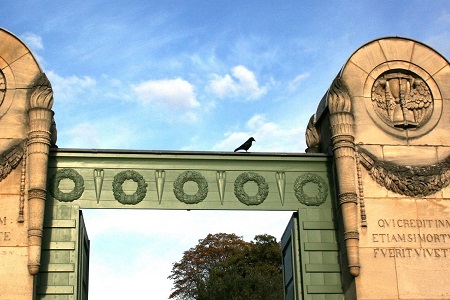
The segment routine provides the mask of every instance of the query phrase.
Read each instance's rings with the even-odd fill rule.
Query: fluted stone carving
[[[359,234],[357,228],[357,188],[355,180],[355,157],[354,132],[353,128],[354,124],[354,117],[351,111],[351,99],[348,91],[342,80],[338,77],[333,82],[327,94],[328,106],[330,113],[330,121],[331,125],[333,150],[336,164],[337,173],[343,175],[339,176],[338,187],[338,194],[339,204],[341,209],[344,228],[344,238],[346,245],[350,273],[354,276],[358,276],[360,271],[359,256]]]
[[[29,223],[28,234],[28,269],[30,274],[36,275],[39,271],[43,230],[44,211],[45,205],[46,193],[47,171],[49,148],[51,144],[51,136],[50,131],[53,115],[52,107],[53,103],[53,92],[49,81],[44,73],[42,73],[35,81],[29,97],[29,108],[28,112],[29,122],[28,147],[28,204],[29,214],[28,219]]]
[[[305,135],[307,147],[306,152],[309,153],[315,153],[319,152],[320,135],[319,134],[317,129],[314,124],[315,116],[316,115],[312,115],[309,121],[307,126]]]

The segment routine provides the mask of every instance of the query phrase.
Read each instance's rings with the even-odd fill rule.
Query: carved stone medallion
[[[425,124],[430,118],[433,111],[433,98],[430,89],[423,79],[416,74],[412,72],[397,69],[382,73],[375,81],[372,88],[372,100],[373,108],[380,119],[388,125],[399,129],[418,128]]]

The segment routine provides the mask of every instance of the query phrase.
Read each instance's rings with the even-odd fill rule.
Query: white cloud
[[[279,123],[267,121],[264,115],[256,114],[245,123],[245,130],[241,131],[235,131],[226,133],[224,139],[213,146],[213,150],[218,151],[231,151],[244,142],[251,136],[256,140],[249,151],[256,152],[303,152],[306,147],[305,142],[305,128],[302,126],[296,126],[296,122],[289,122]]]
[[[174,109],[191,108],[197,108],[200,104],[196,98],[193,85],[192,85],[187,81],[180,78],[175,79],[149,80],[136,85],[132,85],[132,88],[138,100],[143,104],[155,103],[164,105]]]
[[[195,123],[199,121],[199,115],[197,113],[190,111],[186,112],[185,112],[179,120],[182,121],[184,121],[186,123]]]
[[[307,73],[304,73],[297,75],[294,79],[290,81],[288,85],[288,89],[291,91],[295,91],[301,84],[303,81],[309,77],[310,77],[310,73],[309,72],[305,72]]]
[[[68,101],[77,100],[80,94],[88,91],[96,87],[96,80],[88,76],[79,77],[74,75],[67,77],[63,77],[57,74],[53,71],[47,71],[46,74],[51,82],[54,95],[56,101]]]
[[[213,78],[210,82],[208,88],[210,90],[220,98],[236,98],[257,99],[267,93],[267,87],[261,87],[258,82],[253,72],[248,69],[245,66],[239,65],[232,69],[232,75],[227,74],[223,76],[213,74]]]
[[[85,122],[83,123],[77,124],[73,127],[63,132],[59,133],[60,136],[64,135],[66,139],[68,139],[67,145],[64,147],[73,148],[97,148],[101,144],[100,139],[100,135],[97,129],[94,125],[90,123]]]
[[[36,34],[29,32],[23,33],[20,37],[26,45],[33,49],[34,51],[39,50],[43,50],[44,48],[43,40],[42,37]]]

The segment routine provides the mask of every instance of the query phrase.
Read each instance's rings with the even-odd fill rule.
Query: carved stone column
[[[46,194],[47,170],[49,150],[51,139],[50,128],[52,123],[53,111],[51,110],[53,103],[53,93],[50,83],[43,72],[40,77],[36,80],[30,96],[30,107],[28,111],[29,121],[28,148],[28,215],[28,270],[31,275],[36,275],[39,271],[43,230],[43,225]]]
[[[356,182],[354,133],[353,129],[354,123],[354,117],[351,111],[351,100],[347,89],[343,82],[337,77],[328,91],[328,105],[330,113],[330,118],[332,137],[332,141],[335,163],[338,176],[338,199],[342,214],[344,229],[344,238],[346,247],[350,273],[354,276],[358,276],[360,271],[359,256],[359,233],[357,227],[357,187]]]

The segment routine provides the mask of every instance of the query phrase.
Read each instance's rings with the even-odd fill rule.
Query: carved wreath
[[[142,175],[135,171],[131,170],[126,170],[128,171],[123,171],[115,175],[113,182],[112,182],[114,198],[119,202],[126,205],[134,205],[140,202],[145,198],[147,190],[147,184],[144,179]],[[137,188],[135,192],[131,195],[127,195],[123,190],[123,184],[127,180],[132,180],[137,183]]]
[[[434,165],[422,166],[404,166],[398,165],[388,162],[379,161],[366,151],[360,148],[359,152],[361,164],[368,170],[371,176],[377,183],[391,191],[404,195],[414,197],[424,197],[435,193],[449,185],[450,181],[450,156],[443,161]]]
[[[237,178],[234,183],[234,191],[235,195],[239,201],[249,206],[252,205],[258,205],[262,203],[267,197],[269,192],[269,187],[264,178],[260,175],[254,172],[247,172],[240,174]],[[244,186],[248,181],[252,181],[256,183],[258,187],[258,193],[254,196],[250,196],[244,191]]]
[[[84,191],[84,181],[82,176],[75,170],[66,168],[67,169],[61,169],[57,171],[55,175],[50,178],[49,183],[49,190],[51,195],[56,199],[63,202],[71,202],[80,198]],[[64,179],[68,179],[74,182],[74,186],[71,192],[62,192],[59,188],[60,181]]]
[[[202,201],[207,197],[208,191],[208,184],[205,178],[199,172],[193,171],[186,171],[181,173],[174,182],[174,187],[173,191],[175,196],[178,200],[187,204],[196,204]],[[198,192],[194,195],[190,195],[184,192],[184,184],[189,181],[194,181],[198,186]]]
[[[318,206],[325,202],[327,197],[328,192],[328,188],[326,182],[319,176],[315,174],[311,173],[307,173],[298,177],[295,182],[294,187],[295,195],[300,203],[310,206]],[[318,192],[316,196],[311,196],[307,195],[304,191],[304,186],[309,183],[317,184],[318,188]]]

